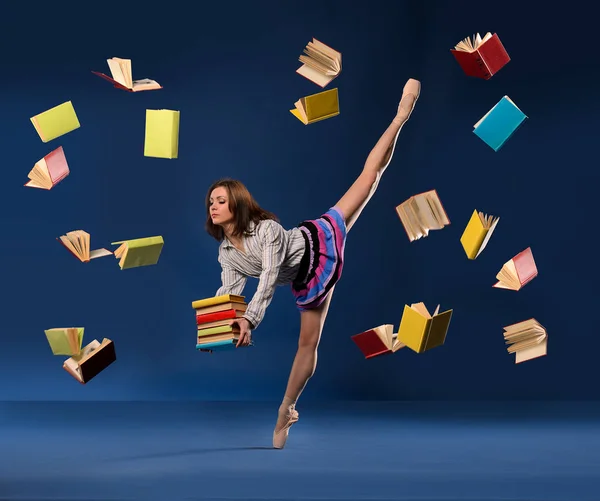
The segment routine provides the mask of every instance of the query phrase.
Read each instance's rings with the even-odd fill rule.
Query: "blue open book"
[[[226,340],[218,341],[210,343],[197,344],[196,347],[197,350],[206,351],[223,351],[227,350],[236,349],[237,340],[231,339]],[[253,340],[249,346],[254,346]]]
[[[494,107],[475,124],[473,132],[495,151],[498,151],[515,132],[528,117],[522,112],[508,96],[504,96]]]

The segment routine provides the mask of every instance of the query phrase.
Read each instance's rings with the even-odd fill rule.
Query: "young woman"
[[[338,202],[318,219],[305,221],[291,230],[284,230],[274,214],[261,208],[241,182],[230,179],[219,180],[209,188],[206,198],[207,218],[206,231],[220,243],[218,260],[222,267],[222,285],[214,295],[242,293],[248,277],[259,278],[258,287],[242,318],[231,321],[232,325],[238,324],[240,335],[237,346],[248,346],[251,341],[251,331],[258,327],[273,296],[276,286],[290,284],[300,316],[299,344],[273,434],[273,448],[284,448],[290,428],[298,419],[296,403],[308,380],[315,373],[318,346],[334,288],[342,273],[346,235],[374,193],[384,172],[391,160],[401,127],[408,120],[420,94],[420,82],[410,78],[405,85],[395,117],[368,156],[361,174]]]

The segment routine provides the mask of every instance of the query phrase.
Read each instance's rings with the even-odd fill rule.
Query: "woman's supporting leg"
[[[348,232],[376,190],[382,175],[392,158],[398,136],[403,125],[408,120],[420,93],[420,82],[410,78],[405,85],[402,97],[398,107],[397,114],[370,153],[366,161],[362,172],[353,184],[336,205],[341,211],[346,222]]]
[[[287,439],[289,428],[295,421],[290,419],[296,417],[295,404],[307,383],[314,373],[317,365],[317,350],[335,285],[330,291],[322,304],[317,308],[300,312],[301,320],[300,333],[297,352],[292,367],[283,401],[279,408],[278,417],[273,436],[273,447],[282,449]]]

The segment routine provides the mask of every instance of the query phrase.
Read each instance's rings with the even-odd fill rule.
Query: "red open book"
[[[393,332],[393,324],[385,324],[355,335],[350,337],[362,352],[366,359],[372,358],[384,354],[393,353],[407,345],[398,341],[396,336]]]
[[[538,275],[538,271],[530,247],[521,252],[504,264],[501,270],[496,276],[498,282],[492,287],[514,290],[519,290]]]
[[[29,181],[24,185],[27,187],[39,188],[49,190],[69,175],[70,171],[68,165],[62,146],[61,145],[36,163],[28,175]]]
[[[497,34],[487,33],[482,39],[478,34],[474,36],[472,42],[468,37],[457,44],[451,52],[467,76],[481,78],[487,80],[489,79],[511,60]]]

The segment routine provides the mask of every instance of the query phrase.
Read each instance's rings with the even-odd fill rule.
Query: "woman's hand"
[[[250,323],[247,319],[242,317],[231,321],[230,324],[231,326],[238,325],[240,332],[240,336],[235,347],[246,346],[250,345],[251,341],[251,328]]]

